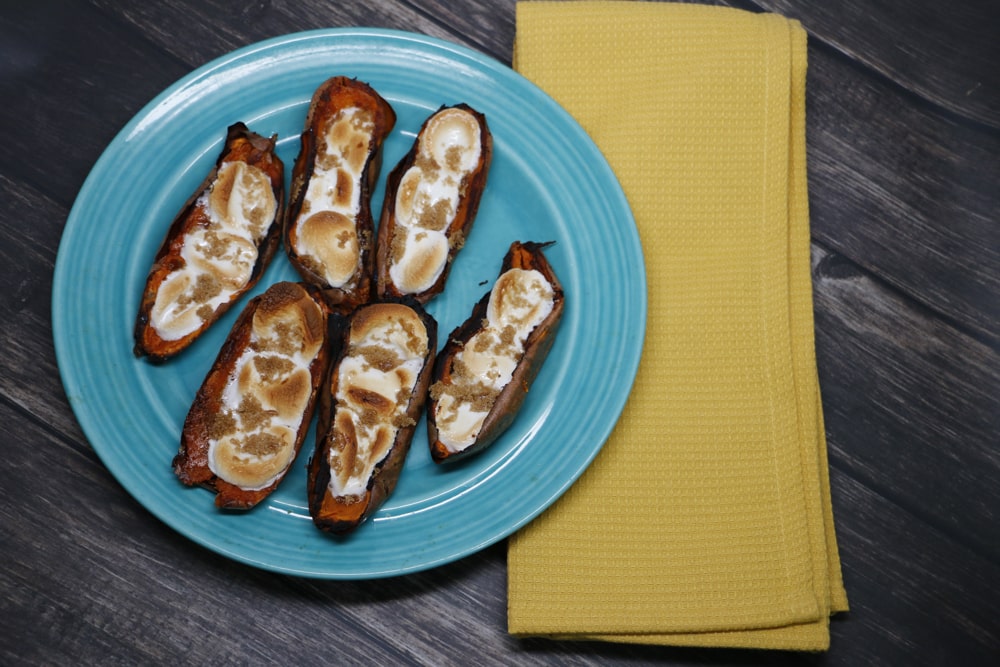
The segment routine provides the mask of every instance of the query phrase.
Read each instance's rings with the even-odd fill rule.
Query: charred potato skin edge
[[[295,450],[292,461],[283,473],[269,486],[255,491],[248,491],[215,476],[208,467],[208,434],[210,418],[220,411],[222,391],[228,382],[237,361],[250,342],[252,317],[260,303],[262,294],[251,300],[241,313],[197,392],[183,425],[179,449],[171,464],[175,474],[185,486],[200,486],[216,493],[215,505],[221,509],[234,510],[247,510],[253,508],[273,492],[287,475],[298,456],[310,426],[316,405],[318,393],[327,379],[331,355],[330,336],[330,315],[328,307],[315,287],[304,283],[296,283],[318,305],[326,320],[325,331],[326,340],[310,366],[312,393],[296,435]]]
[[[424,305],[443,291],[449,275],[452,263],[471,232],[487,182],[493,154],[493,138],[484,115],[463,102],[452,107],[442,106],[425,120],[417,136],[421,134],[433,116],[448,108],[458,108],[469,112],[477,119],[481,130],[481,153],[478,168],[469,176],[465,194],[459,200],[459,205],[454,219],[449,227],[449,239],[457,234],[463,242],[455,247],[449,242],[449,251],[445,266],[437,281],[425,291],[410,295],[405,295],[397,289],[389,274],[392,233],[395,228],[395,203],[400,181],[409,168],[414,164],[419,148],[419,142],[415,140],[410,150],[394,168],[387,178],[382,210],[379,223],[375,272],[378,299],[383,300],[397,299],[409,297]]]
[[[300,140],[300,150],[293,166],[288,204],[282,227],[282,236],[287,257],[304,281],[321,288],[323,296],[331,306],[343,314],[349,314],[353,309],[370,301],[373,288],[375,265],[375,232],[371,201],[381,171],[384,141],[395,126],[396,114],[391,106],[379,93],[366,83],[343,76],[335,76],[323,82],[313,94]],[[360,184],[360,209],[355,221],[358,234],[361,257],[361,273],[358,284],[351,290],[332,287],[302,261],[293,248],[291,237],[305,199],[317,151],[316,134],[326,118],[337,110],[357,103],[373,113],[375,126],[371,147]]]
[[[429,399],[427,411],[428,442],[434,463],[452,462],[464,459],[485,449],[509,428],[514,421],[555,340],[561,320],[565,299],[563,289],[542,250],[552,243],[513,242],[497,276],[512,268],[535,269],[542,273],[552,286],[554,294],[552,311],[529,335],[525,342],[525,351],[514,372],[511,380],[500,393],[484,421],[479,435],[473,444],[460,452],[450,452],[439,439],[435,415],[436,400]],[[436,360],[432,384],[450,375],[455,356],[472,336],[481,329],[481,322],[486,316],[492,287],[475,306],[470,317],[452,332]]]
[[[180,212],[173,220],[155,256],[146,280],[134,328],[134,354],[159,365],[186,349],[239,300],[242,296],[256,285],[276,253],[281,241],[281,229],[284,216],[284,165],[275,152],[277,134],[267,138],[253,132],[241,121],[228,127],[223,149],[210,172],[185,203]],[[196,201],[215,180],[220,166],[238,149],[249,152],[244,161],[261,169],[268,175],[276,201],[275,215],[267,233],[258,248],[258,257],[247,284],[227,301],[219,306],[214,313],[199,329],[176,341],[165,341],[160,338],[150,324],[150,317],[159,287],[168,274],[184,264],[180,256],[185,234],[195,223]]]
[[[373,303],[401,303],[413,309],[424,324],[428,338],[428,351],[405,413],[414,423],[398,430],[389,454],[375,467],[364,496],[360,501],[348,505],[340,502],[329,493],[328,487],[331,473],[327,457],[329,450],[327,439],[336,409],[337,373],[341,355],[346,354],[350,332],[350,318],[341,318],[342,333],[337,357],[330,365],[326,383],[320,393],[315,448],[314,452],[307,465],[307,489],[309,510],[316,528],[326,533],[342,536],[352,532],[378,510],[395,489],[425,404],[431,379],[437,345],[437,321],[414,299],[390,299]],[[330,516],[328,509],[336,507],[339,516]]]

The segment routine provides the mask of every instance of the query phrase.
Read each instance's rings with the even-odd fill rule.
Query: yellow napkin
[[[556,99],[581,123],[605,154],[632,205],[644,250],[648,283],[648,322],[641,366],[624,414],[592,466],[559,502],[509,541],[509,631],[514,634],[663,644],[822,650],[829,646],[829,615],[847,608],[835,538],[814,346],[805,157],[806,34],[795,21],[720,7],[640,2],[519,2],[514,67]]]

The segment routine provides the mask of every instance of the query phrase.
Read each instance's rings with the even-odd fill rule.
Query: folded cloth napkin
[[[648,280],[648,322],[641,365],[629,400],[615,430],[592,465],[557,503],[509,540],[509,624],[511,634],[660,644],[822,650],[829,646],[829,615],[847,608],[835,538],[814,344],[805,145],[806,35],[795,21],[723,7],[656,3],[575,1],[518,3],[514,67],[556,99],[580,122],[604,153],[629,199],[640,233]]]

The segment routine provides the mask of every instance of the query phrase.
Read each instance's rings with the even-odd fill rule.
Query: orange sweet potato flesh
[[[394,282],[390,274],[393,236],[396,230],[396,200],[400,182],[405,174],[417,161],[419,150],[419,136],[406,156],[396,165],[387,178],[382,211],[379,224],[375,271],[378,297],[384,299],[412,297],[424,305],[443,291],[450,272],[451,265],[472,229],[486,185],[492,160],[493,138],[483,114],[464,103],[449,107],[442,107],[425,121],[420,129],[422,133],[436,114],[450,108],[462,109],[472,114],[479,124],[481,149],[478,165],[463,181],[459,194],[458,205],[453,219],[446,229],[449,245],[447,261],[439,278],[428,288],[418,293],[404,294]]]
[[[260,295],[249,301],[237,320],[197,393],[183,425],[179,450],[173,461],[174,472],[181,482],[188,486],[201,486],[216,493],[215,505],[223,509],[246,510],[257,505],[275,490],[291,466],[306,436],[315,407],[319,389],[325,380],[331,356],[337,352],[335,342],[340,336],[331,336],[329,310],[315,288],[304,283],[278,282]],[[274,481],[264,488],[248,490],[219,477],[209,467],[209,442],[217,436],[219,420],[227,413],[223,401],[223,394],[241,356],[251,344],[251,335],[255,314],[290,307],[302,313],[304,337],[319,344],[318,350],[309,367],[310,384],[308,400],[295,436],[294,453],[288,466]]]
[[[332,366],[326,387],[321,391],[315,452],[308,464],[308,504],[315,526],[324,532],[343,534],[354,530],[376,511],[393,492],[404,464],[416,426],[425,404],[436,349],[437,323],[414,300],[404,302],[380,302],[359,308],[352,316],[349,325],[345,326],[340,355]],[[401,304],[411,309],[423,323],[427,336],[426,354],[405,408],[405,423],[398,430],[387,454],[375,467],[369,479],[364,493],[354,496],[337,496],[330,489],[331,473],[329,454],[338,439],[356,442],[356,434],[336,423],[339,366],[351,352],[352,331],[364,326],[362,320],[378,315],[383,308],[398,308]]]
[[[510,247],[500,270],[500,275],[513,268],[539,271],[552,286],[554,294],[552,311],[528,336],[525,342],[524,353],[513,372],[511,380],[500,392],[485,419],[476,440],[467,448],[453,453],[441,442],[435,416],[437,402],[432,391],[427,410],[428,443],[433,460],[437,463],[459,460],[481,451],[495,441],[512,424],[549,352],[556,336],[564,307],[565,296],[561,285],[542,251],[548,244],[514,242]],[[475,306],[469,318],[451,333],[436,360],[432,384],[450,382],[457,353],[482,328],[491,295],[488,291]]]
[[[188,200],[170,226],[156,255],[146,280],[134,328],[134,354],[156,363],[165,361],[188,347],[244,294],[255,286],[272,259],[279,245],[284,198],[284,165],[275,152],[277,136],[266,138],[249,130],[245,124],[238,122],[228,128],[224,146],[213,168],[199,187]],[[248,281],[206,319],[200,328],[176,340],[163,339],[150,323],[150,316],[160,287],[169,274],[186,263],[181,254],[186,234],[209,223],[207,211],[198,202],[199,197],[215,182],[220,165],[230,161],[241,161],[258,168],[267,175],[277,204],[274,219],[269,222],[268,231],[258,246],[258,256]]]
[[[383,142],[396,124],[396,115],[390,104],[366,83],[343,76],[336,76],[327,80],[317,88],[312,97],[301,138],[301,148],[293,167],[288,206],[283,227],[284,245],[289,259],[303,280],[319,287],[330,305],[346,316],[353,308],[370,301],[373,281],[375,233],[370,201],[381,170]],[[366,156],[360,187],[359,199],[360,209],[354,221],[360,248],[360,266],[356,275],[343,286],[331,286],[309,258],[301,256],[295,249],[301,214],[318,155],[324,151],[323,140],[325,129],[340,110],[353,107],[368,112],[374,127],[368,145],[362,148]]]

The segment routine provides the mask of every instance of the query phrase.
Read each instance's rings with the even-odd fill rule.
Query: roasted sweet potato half
[[[242,122],[229,126],[224,146],[214,167],[171,224],[148,273],[134,328],[134,353],[160,363],[185,349],[241,297],[257,283],[278,248],[284,199],[284,167],[274,151],[277,137],[266,138],[251,132]]]
[[[289,205],[284,225],[284,245],[290,261],[305,281],[320,287],[330,304],[345,313],[368,301],[372,292],[375,238],[370,199],[380,172],[383,142],[395,125],[396,117],[390,104],[367,84],[350,78],[339,76],[327,80],[317,88],[312,98],[301,139],[301,148],[293,168]]]
[[[246,304],[197,393],[183,425],[179,451],[173,460],[174,472],[184,485],[206,487],[216,493],[215,504],[221,508],[245,510],[254,507],[279,485],[299,451],[309,427],[319,389],[325,380],[331,355],[328,307],[314,287],[301,283],[279,282]]]
[[[389,175],[380,219],[376,261],[377,293],[381,299],[409,296],[424,304],[443,291],[453,260],[465,242],[477,215],[492,159],[492,137],[484,115],[464,104],[441,108],[424,122],[411,149]]]
[[[544,244],[514,242],[506,255],[498,278],[491,290],[475,306],[470,317],[451,334],[436,360],[427,412],[428,440],[434,462],[460,459],[483,449],[496,440],[513,422],[555,339],[564,306],[563,289],[543,253]]]
[[[321,394],[315,451],[308,465],[308,504],[315,526],[326,532],[345,533],[354,529],[379,508],[394,490],[425,402],[436,348],[436,322],[416,303],[382,302],[360,307],[352,316],[345,331],[340,355],[331,370],[328,384]]]

